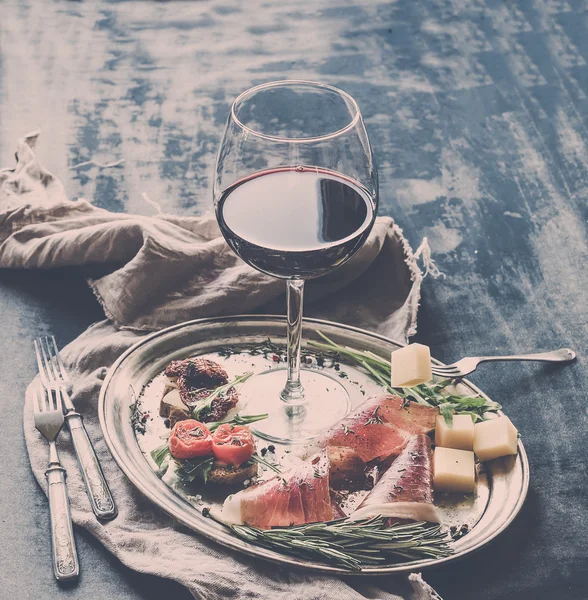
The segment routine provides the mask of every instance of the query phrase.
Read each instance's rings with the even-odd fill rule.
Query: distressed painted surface
[[[143,193],[169,213],[188,214],[210,210],[211,178],[216,149],[230,102],[238,92],[253,84],[282,77],[318,79],[347,89],[360,103],[380,167],[381,213],[393,215],[414,243],[427,234],[446,279],[425,282],[418,340],[431,344],[437,357],[451,361],[464,354],[527,351],[569,345],[581,353],[577,365],[563,369],[521,365],[483,368],[473,379],[504,404],[524,437],[532,465],[532,487],[523,513],[507,533],[485,550],[458,565],[429,573],[428,578],[446,598],[509,599],[586,598],[587,432],[585,357],[588,335],[587,279],[588,161],[588,4],[583,0],[371,0],[143,2],[86,2],[3,0],[0,10],[0,165],[11,165],[16,138],[33,129],[42,128],[41,160],[62,179],[72,197],[85,197],[110,210],[153,213]],[[34,374],[30,338],[51,328],[65,343],[101,315],[80,283],[72,297],[39,285],[54,281],[48,274],[2,273],[0,290],[2,371],[0,389],[1,403],[17,409],[8,414],[0,451],[17,477],[3,484],[0,506],[2,533],[13,549],[13,559],[0,563],[0,580],[9,597],[57,598],[64,594],[53,585],[48,565],[45,502],[31,481],[21,439],[19,405],[25,382]],[[152,598],[171,587],[127,573],[94,544],[82,543],[83,578],[76,593],[85,598]],[[106,163],[121,158],[126,160],[119,168],[71,167],[89,159]],[[29,570],[36,576],[12,576]],[[59,276],[69,286],[70,273]]]

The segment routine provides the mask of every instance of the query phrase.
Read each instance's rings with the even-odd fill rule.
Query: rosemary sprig
[[[452,393],[447,393],[446,388],[456,381],[452,379],[446,379],[428,384],[423,384],[408,388],[392,388],[390,384],[391,372],[391,362],[371,352],[356,350],[335,343],[320,331],[315,331],[325,342],[309,341],[309,345],[333,357],[345,357],[362,367],[389,392],[397,395],[403,398],[407,404],[412,401],[424,405],[438,407],[441,414],[449,425],[452,425],[453,414],[468,414],[475,422],[487,419],[487,413],[493,413],[501,409],[501,405],[493,401],[477,396],[469,396]]]
[[[210,509],[204,508],[202,514],[231,529],[237,537],[265,548],[309,560],[317,560],[353,571],[360,571],[363,567],[390,563],[400,560],[416,560],[428,558],[440,558],[450,555],[452,551],[449,545],[446,533],[441,531],[440,526],[422,522],[394,525],[385,528],[385,518],[379,517],[357,521],[343,520],[337,521],[263,530],[245,525],[228,525],[212,513]]]
[[[366,421],[365,425],[382,424],[383,424],[383,420],[381,418],[378,414],[380,407],[379,405],[374,411],[371,418],[370,418]]]
[[[133,387],[129,384],[129,392],[132,402],[130,407],[131,413],[131,423],[134,431],[139,434],[146,434],[146,417],[141,407],[141,400],[135,393]]]
[[[198,419],[205,413],[210,411],[213,400],[222,395],[231,388],[247,380],[253,373],[249,372],[237,377],[233,380],[226,384],[218,387],[208,396],[196,404],[192,409],[192,414],[193,418]]]
[[[249,415],[242,416],[238,414],[234,416],[230,419],[213,422],[206,423],[206,425],[212,433],[222,424],[241,425],[248,425],[255,422],[268,418],[268,413],[263,413],[265,414]]]
[[[252,356],[263,355],[266,359],[271,354],[275,354],[279,355],[280,351],[279,346],[273,343],[269,337],[261,343],[256,343],[244,345],[227,345],[218,350],[218,354],[223,357],[229,357],[235,354],[247,353]]]
[[[265,459],[255,452],[250,459],[251,462],[257,463],[269,469],[277,474],[280,478],[283,486],[287,486],[288,484],[287,480],[283,477],[281,477],[281,469],[279,465],[271,463]]]
[[[249,461],[255,462],[273,471],[280,476],[281,470],[279,466],[275,464],[269,462],[256,453],[255,452]]]

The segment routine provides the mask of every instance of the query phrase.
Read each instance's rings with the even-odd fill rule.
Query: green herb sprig
[[[135,433],[143,435],[146,433],[146,416],[142,408],[142,403],[139,397],[135,393],[133,387],[129,384],[129,393],[131,397],[132,403],[130,407],[131,413],[131,424]]]
[[[252,455],[250,462],[256,463],[263,466],[276,473],[279,478],[281,479],[282,485],[287,486],[288,484],[287,480],[281,476],[282,471],[279,465],[271,463],[263,458],[257,452]]]
[[[237,377],[228,383],[218,387],[209,395],[202,400],[198,401],[196,405],[192,409],[192,417],[198,419],[210,411],[213,400],[226,393],[231,388],[246,381],[253,373],[249,372]]]
[[[385,528],[385,518],[379,516],[374,518],[355,521],[346,520],[264,530],[244,525],[228,525],[212,513],[210,509],[204,508],[202,514],[231,529],[237,537],[265,548],[307,560],[317,560],[352,571],[358,571],[367,566],[376,566],[396,562],[400,559],[411,560],[446,557],[452,553],[446,533],[441,531],[441,526],[422,522],[393,525]]]
[[[278,465],[271,463],[263,458],[258,454],[254,453],[250,460],[251,461],[259,464],[271,470],[277,474],[280,475],[282,471]]]
[[[165,461],[169,457],[171,457],[168,444],[167,443],[163,445],[156,448],[152,450],[150,454],[153,460],[157,465],[159,469],[162,469]]]
[[[335,343],[320,331],[315,331],[325,342],[309,341],[309,345],[327,354],[334,359],[338,357],[346,357],[364,369],[390,393],[400,396],[408,403],[412,401],[423,405],[437,407],[447,423],[451,426],[454,414],[468,414],[475,422],[487,419],[487,413],[494,413],[501,409],[501,405],[495,402],[479,396],[469,396],[452,393],[447,393],[446,388],[450,385],[455,383],[456,379],[446,379],[432,383],[431,385],[423,384],[408,388],[394,388],[390,385],[391,375],[391,362],[369,351],[356,350]]]
[[[176,460],[177,469],[176,470],[176,475],[180,483],[187,485],[192,484],[195,480],[200,479],[205,483],[207,482],[208,476],[213,466],[215,458],[211,456],[212,457],[207,457],[192,459],[185,459],[180,461]]]
[[[158,475],[161,477],[166,473],[172,460],[176,466],[175,472],[179,482],[185,485],[191,484],[197,479],[201,479],[205,484],[212,468],[215,460],[213,456],[202,457],[191,459],[175,459],[172,457],[167,444],[154,449],[151,453],[151,457],[157,465],[159,469]]]
[[[268,413],[263,414],[251,415],[246,415],[242,416],[238,414],[229,419],[213,422],[205,423],[211,432],[214,432],[219,426],[225,424],[245,426],[255,422],[263,420],[268,418]]]
[[[229,357],[236,354],[246,353],[252,356],[263,355],[266,359],[271,354],[275,354],[280,355],[280,347],[272,342],[270,338],[268,338],[260,343],[256,343],[244,345],[227,345],[218,350],[218,354],[223,357]]]

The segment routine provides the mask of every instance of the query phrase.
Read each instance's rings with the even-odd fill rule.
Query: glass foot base
[[[269,418],[252,424],[251,429],[257,435],[275,443],[301,443],[309,441],[344,417],[350,411],[350,399],[345,387],[334,378],[323,373],[305,369],[301,370],[301,380],[305,393],[305,402],[301,405],[293,405],[285,403],[280,396],[287,379],[287,369],[273,369],[250,377],[239,389],[243,408],[240,412],[244,415],[268,413]]]

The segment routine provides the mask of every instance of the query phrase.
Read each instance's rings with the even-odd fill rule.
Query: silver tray
[[[107,446],[120,467],[133,484],[148,498],[178,521],[192,530],[234,550],[276,562],[328,573],[370,575],[417,570],[455,560],[480,548],[492,540],[510,524],[522,507],[529,486],[529,465],[523,445],[519,440],[517,455],[491,461],[478,476],[478,491],[475,497],[448,495],[436,498],[444,523],[459,526],[466,523],[470,532],[452,543],[453,554],[446,558],[394,563],[389,565],[365,568],[358,572],[300,559],[262,548],[237,538],[227,529],[201,514],[202,506],[221,503],[222,499],[206,496],[206,489],[200,490],[205,502],[198,496],[191,496],[167,485],[156,473],[148,451],[152,446],[161,444],[157,427],[164,425],[158,416],[149,423],[155,423],[146,436],[136,435],[131,422],[130,385],[147,404],[145,408],[152,410],[158,399],[161,374],[170,360],[196,355],[211,354],[228,345],[247,345],[262,342],[268,338],[280,345],[285,344],[285,318],[272,316],[236,316],[232,317],[197,320],[179,324],[147,336],[127,350],[111,368],[102,386],[99,401],[99,417]],[[391,351],[403,345],[380,335],[356,328],[321,320],[304,319],[304,341],[319,339],[316,330],[320,330],[336,342],[361,350],[369,350],[387,359]],[[342,360],[341,365],[354,376],[346,379],[353,405],[361,403],[365,392],[377,391],[377,385],[359,370]],[[481,390],[465,380],[463,393],[477,393],[486,397]],[[360,395],[357,386],[361,384],[366,386]]]

